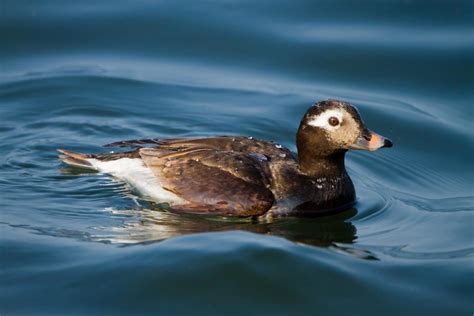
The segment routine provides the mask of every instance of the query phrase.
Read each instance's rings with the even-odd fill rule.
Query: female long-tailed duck
[[[301,122],[296,135],[297,154],[275,143],[246,137],[224,136],[201,138],[182,138],[127,140],[105,145],[109,147],[133,147],[132,151],[104,154],[83,154],[60,149],[60,157],[64,163],[72,166],[92,169],[109,174],[128,183],[148,199],[170,205],[170,210],[174,212],[226,216],[242,216],[319,214],[352,207],[355,201],[355,190],[344,164],[345,154],[350,149],[375,151],[380,148],[393,146],[391,141],[369,130],[362,120],[356,108],[348,103],[335,100],[326,100],[318,103],[308,109]]]

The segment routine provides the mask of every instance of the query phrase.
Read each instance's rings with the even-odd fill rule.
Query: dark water
[[[473,2],[469,1],[113,1],[79,1],[75,2],[0,0],[0,238],[0,315],[146,315],[471,315],[474,311],[473,161],[474,43]],[[99,153],[102,144],[124,139],[154,137],[240,134],[275,140],[294,149],[294,134],[302,114],[314,101],[326,98],[338,98],[357,104],[369,127],[394,140],[395,148],[374,153],[349,153],[347,164],[359,194],[356,208],[334,216],[311,219],[286,218],[262,223],[185,217],[164,213],[134,196],[126,187],[104,175],[78,173],[64,167],[56,158],[55,148]]]

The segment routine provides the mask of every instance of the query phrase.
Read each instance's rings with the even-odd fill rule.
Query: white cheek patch
[[[323,112],[316,116],[309,117],[308,124],[309,125],[316,127],[323,128],[327,130],[333,131],[339,128],[342,122],[343,117],[343,113],[342,110],[336,109],[330,109],[332,110],[327,110]],[[335,117],[339,120],[339,124],[335,126],[330,125],[328,121],[330,117]]]

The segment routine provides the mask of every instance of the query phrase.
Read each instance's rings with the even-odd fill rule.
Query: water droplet
[[[276,148],[281,149],[282,147],[283,146],[279,144],[275,144],[275,146]]]
[[[251,140],[254,138],[251,136],[249,136],[248,139]]]

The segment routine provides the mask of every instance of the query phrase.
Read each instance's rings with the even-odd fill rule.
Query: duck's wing
[[[139,154],[146,165],[159,180],[163,188],[176,194],[186,201],[185,204],[172,206],[172,210],[178,212],[232,216],[245,216],[260,215],[266,212],[274,204],[274,196],[268,188],[270,175],[266,162],[252,156],[236,152],[217,150],[195,144],[185,147],[181,141],[178,148],[165,146],[157,148],[143,148],[139,150]]]
[[[103,145],[105,146],[103,147],[143,147],[147,145],[161,145],[176,142],[194,139],[195,138],[172,138],[162,139],[158,138],[156,139],[143,139],[127,140],[119,141]]]
[[[126,140],[104,145],[107,147],[137,147],[139,148],[148,146],[161,148],[163,150],[170,150],[172,151],[188,149],[205,148],[212,150],[225,151],[232,151],[244,154],[257,154],[275,160],[295,160],[294,154],[286,148],[274,143],[256,139],[250,137],[234,136],[215,136],[217,137],[195,138],[180,138],[148,139]]]

